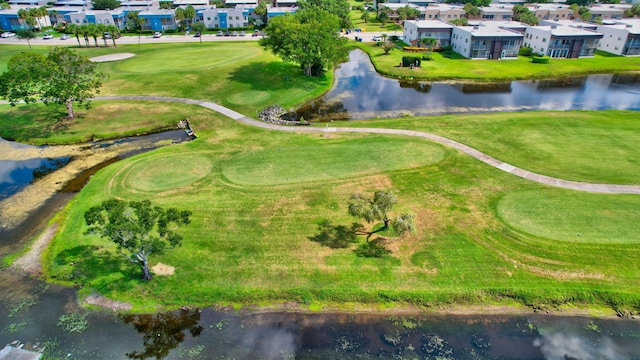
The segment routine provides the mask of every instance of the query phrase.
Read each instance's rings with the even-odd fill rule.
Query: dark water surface
[[[618,75],[608,74],[559,79],[528,80],[494,83],[469,83],[423,82],[386,78],[376,73],[367,55],[363,51],[355,50],[350,53],[348,62],[341,65],[336,71],[334,88],[321,98],[301,107],[297,112],[307,120],[325,121],[330,120],[379,118],[412,115],[431,115],[453,113],[540,110],[603,110],[608,109],[631,110],[640,110],[640,74]]]

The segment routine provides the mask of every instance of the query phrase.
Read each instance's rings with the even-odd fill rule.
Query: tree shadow
[[[146,359],[150,358],[161,359],[165,358],[171,350],[175,348],[184,341],[186,335],[185,331],[188,330],[192,337],[196,337],[200,335],[204,328],[199,325],[200,317],[200,310],[196,308],[183,308],[177,311],[163,313],[149,314],[130,314],[122,315],[121,318],[126,324],[132,324],[137,331],[143,335],[144,351],[134,351],[126,354],[127,358],[132,359]]]
[[[296,88],[308,91],[312,91],[321,83],[327,80],[326,75],[315,77],[305,77],[302,70],[298,65],[275,61],[271,62],[253,62],[237,68],[229,73],[229,79],[233,81],[250,85],[252,90],[275,92],[273,91],[288,90]]]
[[[104,289],[96,289],[103,293],[117,288],[119,292],[130,288],[134,285],[130,280],[138,280],[141,276],[139,269],[131,264],[121,255],[104,250],[102,246],[98,246],[83,245],[68,249],[57,254],[54,260],[55,265],[62,267],[61,274],[57,276],[81,286],[89,283],[93,286],[102,287],[107,287]],[[119,278],[127,279],[122,281],[115,281]]]
[[[5,119],[2,123],[2,133],[3,137],[9,140],[20,140],[28,138],[48,138],[54,133],[66,132],[73,121],[64,121],[67,114],[63,106],[53,104],[47,105],[39,104],[21,104],[12,108],[8,111],[4,113]]]
[[[354,223],[349,227],[342,225],[333,225],[330,220],[323,220],[318,226],[319,233],[309,238],[312,241],[317,242],[324,246],[332,248],[347,248],[358,241],[357,235],[356,231],[362,227],[359,223]]]

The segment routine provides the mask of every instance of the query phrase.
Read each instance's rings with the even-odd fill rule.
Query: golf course
[[[306,131],[278,131],[251,126],[201,106],[148,100],[97,100],[74,121],[60,121],[66,110],[40,104],[0,106],[0,137],[32,144],[67,144],[174,128],[177,122],[187,117],[199,136],[193,141],[158,149],[122,160],[99,171],[81,192],[50,221],[59,223],[57,234],[43,255],[43,276],[50,281],[77,287],[81,298],[95,293],[133,305],[133,312],[149,312],[189,305],[278,306],[293,303],[303,310],[467,306],[513,306],[554,311],[581,308],[627,313],[640,311],[640,195],[591,193],[543,185],[492,167],[454,148],[422,138],[398,135],[338,132]],[[468,145],[498,160],[541,175],[588,183],[640,185],[640,128],[635,111],[542,111],[515,113],[465,114],[331,123],[331,127],[403,129],[431,133]],[[214,102],[253,119],[266,106],[277,104],[289,109],[321,95],[333,85],[332,73],[318,78],[304,77],[299,66],[285,63],[253,43],[151,44],[75,49],[88,58],[118,52],[135,53],[131,59],[98,64],[98,70],[108,75],[99,95],[159,96]],[[191,211],[191,223],[177,230],[184,238],[181,246],[151,258],[151,266],[161,263],[176,270],[170,275],[156,275],[151,282],[142,281],[139,268],[117,252],[116,245],[86,232],[84,212],[111,197],[131,201],[149,200],[156,205]],[[356,249],[367,242],[364,236],[345,247],[336,247],[323,240],[328,228],[335,232],[360,220],[348,215],[350,194],[372,195],[379,190],[393,190],[399,200],[392,214],[410,213],[415,216],[415,231],[396,238],[392,230],[381,233],[376,243],[387,251],[380,257],[360,256]],[[8,59],[25,48],[5,45],[0,56],[0,72],[5,70]],[[493,67],[496,62],[477,62],[472,65]],[[436,57],[432,63],[461,61]]]

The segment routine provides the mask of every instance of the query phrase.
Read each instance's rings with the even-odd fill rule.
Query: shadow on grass
[[[102,292],[116,289],[119,291],[130,289],[134,285],[135,281],[130,280],[138,280],[142,278],[141,272],[135,265],[128,262],[124,256],[105,251],[100,247],[84,245],[62,251],[54,259],[56,266],[60,266],[64,269],[61,276],[64,280],[71,281],[79,285],[90,284],[98,288]],[[124,279],[121,281],[116,281],[120,279]]]
[[[67,131],[69,127],[75,120],[64,120],[67,114],[66,109],[62,106],[55,105],[31,104],[26,105],[22,104],[0,112],[0,129],[0,136],[8,140],[17,141],[38,138],[44,139],[49,137],[53,134]]]
[[[320,243],[322,245],[335,249],[352,247],[350,246],[359,242],[358,235],[362,235],[363,227],[360,223],[352,223],[350,227],[342,225],[333,225],[330,220],[323,220],[318,226],[319,233],[309,238],[312,241]],[[392,253],[387,248],[385,244],[387,239],[383,237],[378,237],[360,244],[354,250],[355,254],[360,257],[375,258],[380,258]]]
[[[253,90],[274,92],[273,91],[289,90],[296,88],[308,91],[312,91],[316,89],[319,83],[326,81],[326,76],[314,77],[308,77],[304,76],[302,69],[297,65],[274,61],[269,63],[259,62],[254,62],[238,68],[229,74],[229,79],[234,81],[251,85]]]

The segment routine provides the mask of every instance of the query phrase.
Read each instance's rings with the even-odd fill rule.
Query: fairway
[[[615,195],[587,194],[570,191],[529,191],[506,194],[498,203],[498,214],[508,225],[533,235],[555,240],[576,242],[595,243],[617,243],[640,244],[640,238],[637,230],[628,225],[632,223],[640,224],[640,196],[635,195]]]
[[[236,155],[223,163],[222,172],[225,177],[235,183],[245,185],[271,185],[315,181],[321,181],[367,175],[428,165],[440,161],[444,154],[439,146],[432,144],[426,144],[405,139],[381,139],[370,136],[357,144],[327,140],[326,144],[316,146],[271,148],[252,152],[245,152],[240,155]]]
[[[115,67],[122,71],[136,73],[144,73],[181,72],[197,70],[223,66],[254,58],[261,54],[258,48],[241,43],[235,43],[231,45],[226,44],[222,45],[217,44],[204,46],[191,46],[175,51],[168,51],[165,49],[155,47],[133,58],[118,62]]]

